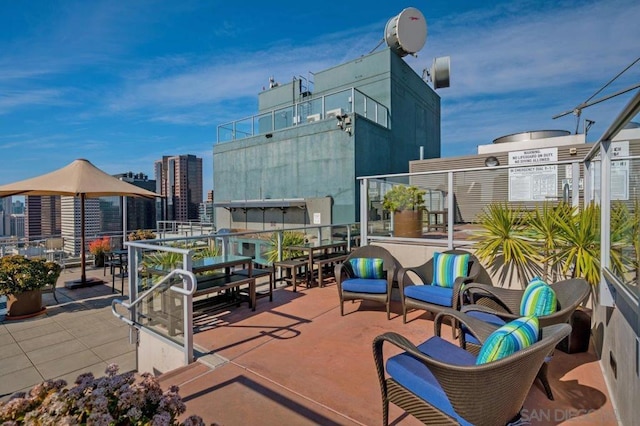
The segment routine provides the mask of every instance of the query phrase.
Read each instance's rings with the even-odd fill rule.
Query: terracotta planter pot
[[[403,237],[418,238],[422,237],[422,210],[404,210],[394,212],[393,224],[394,226],[394,236],[399,237]]]
[[[16,318],[23,318],[37,315],[44,312],[45,308],[42,305],[42,300],[41,289],[33,290],[14,295],[11,294],[7,296],[7,319]]]

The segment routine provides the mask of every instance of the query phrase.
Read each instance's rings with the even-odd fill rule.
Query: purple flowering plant
[[[106,377],[95,378],[92,373],[85,373],[77,377],[74,387],[67,389],[65,380],[49,380],[35,386],[27,394],[23,392],[13,395],[10,400],[4,403],[0,402],[0,424],[10,426],[26,424],[41,425],[79,425],[83,424],[102,425],[204,426],[203,420],[198,416],[193,415],[180,422],[177,417],[185,412],[186,407],[178,393],[178,386],[172,386],[166,391],[162,390],[158,381],[149,372],[138,375],[132,372],[118,374],[118,365],[110,364],[106,370]]]

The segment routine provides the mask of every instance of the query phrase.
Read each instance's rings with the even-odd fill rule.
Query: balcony
[[[217,130],[217,143],[225,143],[254,136],[329,119],[351,113],[355,113],[385,127],[389,125],[388,108],[356,89],[352,88],[345,90],[296,103],[289,106],[220,125]]]

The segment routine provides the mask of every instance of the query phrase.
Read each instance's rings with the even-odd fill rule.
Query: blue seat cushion
[[[424,364],[404,352],[388,359],[386,365],[387,372],[394,380],[419,397],[440,410],[456,419],[463,425],[471,424],[466,421],[455,412],[444,391],[435,377]],[[476,357],[457,346],[438,337],[433,337],[417,347],[421,352],[435,359],[455,365],[474,365]]]
[[[469,316],[480,320],[487,323],[500,327],[506,324],[506,321],[496,315],[490,313],[478,311],[466,311],[465,313]],[[470,333],[468,331],[464,325],[462,325],[462,330],[465,334],[465,341],[472,344],[481,345],[481,342],[474,336]]]
[[[349,292],[362,293],[383,294],[387,293],[387,279],[372,279],[356,278],[352,278],[342,282],[342,289]]]
[[[443,306],[452,307],[453,301],[453,290],[450,288],[442,287],[431,285],[414,285],[404,288],[404,296],[414,299],[433,304]]]

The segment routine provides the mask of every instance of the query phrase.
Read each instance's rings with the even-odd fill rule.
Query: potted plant
[[[21,318],[38,314],[44,311],[42,304],[41,289],[47,286],[55,286],[61,271],[61,265],[41,259],[30,259],[20,255],[10,255],[0,258],[0,295],[7,295],[7,305],[8,311],[7,318]]]
[[[106,253],[111,250],[111,243],[109,237],[102,237],[104,238],[97,239],[93,241],[89,244],[89,249],[90,253],[94,255],[94,263],[96,267],[104,267],[105,261]]]
[[[393,226],[394,236],[401,237],[409,237],[418,238],[422,236],[422,219],[424,207],[424,199],[425,191],[415,186],[396,185],[385,193],[383,200],[383,208],[393,214]]]
[[[146,240],[155,239],[156,235],[150,230],[143,230],[139,229],[130,233],[128,236],[128,240],[131,241],[135,241]]]

